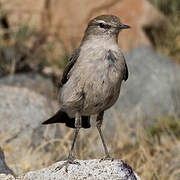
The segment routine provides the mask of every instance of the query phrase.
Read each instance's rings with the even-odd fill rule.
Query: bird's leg
[[[74,159],[75,159],[72,155],[76,139],[77,139],[78,134],[81,127],[81,117],[79,113],[76,113],[75,120],[75,127],[74,136],[71,148],[69,152],[68,158],[67,161],[60,166],[55,169],[58,170],[59,170],[65,166],[66,167],[66,171],[67,173],[68,169],[69,164],[75,164],[79,165],[79,162],[75,162]]]
[[[75,143],[76,140],[80,129],[81,127],[81,122],[82,124],[81,119],[81,117],[78,113],[75,119],[75,129],[76,127],[73,140],[70,152],[69,153],[68,160],[74,160],[73,156],[72,155]]]
[[[96,124],[97,122],[96,126],[100,135],[102,141],[103,147],[104,145],[105,154],[106,154],[105,158],[101,159],[101,161],[104,160],[112,160],[114,159],[110,157],[107,147],[105,143],[105,142],[101,129],[101,127],[103,119],[104,111],[101,112],[97,115]]]

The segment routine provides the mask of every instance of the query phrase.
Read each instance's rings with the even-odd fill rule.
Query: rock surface
[[[0,147],[0,174],[12,174],[13,175],[14,174],[12,170],[8,167],[5,161],[5,158],[4,153]]]
[[[72,179],[81,180],[83,179],[92,180],[141,180],[138,176],[134,174],[130,166],[126,164],[121,161],[116,160],[112,161],[114,162],[108,161],[99,162],[99,160],[79,160],[77,161],[81,164],[79,165],[69,165],[68,169],[68,173],[65,171],[65,167],[60,170],[56,170],[57,167],[62,165],[64,163],[63,161],[56,163],[49,167],[36,171],[32,171],[27,173],[19,178],[18,180],[57,180],[61,179],[62,180]]]
[[[36,92],[37,92],[51,99],[53,98],[55,93],[53,92],[55,91],[54,88],[52,81],[46,77],[46,78],[36,73],[27,73],[25,74],[15,74],[8,76],[6,76],[2,78],[0,78],[0,84],[9,85],[9,86],[18,87],[24,87]]]
[[[105,120],[108,124],[107,128],[113,127],[116,120],[120,123],[124,123],[128,122],[129,125],[136,124],[140,119],[145,126],[153,123],[152,119],[153,120],[159,117],[168,115],[173,116],[180,116],[180,66],[173,62],[167,58],[159,54],[152,49],[147,47],[142,46],[133,50],[128,52],[125,56],[129,71],[129,77],[127,81],[122,84],[120,96],[116,104],[110,110],[106,111],[105,116]],[[111,121],[108,120],[111,119]]]
[[[22,172],[20,168],[27,166],[27,169],[31,167],[35,168],[38,166],[38,162],[34,161],[34,164],[29,164],[33,158],[31,156],[33,149],[38,147],[43,143],[43,139],[47,140],[51,138],[59,137],[60,133],[56,136],[57,125],[52,125],[50,129],[41,125],[41,122],[47,119],[54,110],[55,103],[51,101],[37,93],[33,92],[33,91],[26,88],[14,87],[1,84],[0,85],[0,143],[7,155],[7,161],[9,165],[14,164],[12,168],[14,172],[18,174]],[[40,158],[37,152],[36,155],[38,156],[35,158]]]
[[[111,0],[107,1],[103,0],[96,1],[96,3],[91,0],[81,1],[83,0],[69,0],[68,4],[66,0],[57,1],[43,0],[23,0],[25,1],[18,0],[14,0],[7,3],[6,0],[1,0],[1,6],[4,12],[12,12],[10,13],[6,13],[11,26],[18,23],[22,24],[22,22],[27,23],[31,25],[31,27],[37,27],[43,29],[48,29],[50,32],[59,31],[57,32],[60,36],[61,40],[65,43],[67,47],[74,47],[74,44],[80,43],[83,34],[88,21],[91,18],[101,14],[113,14],[121,17],[123,22],[133,26],[133,30],[127,30],[123,32],[120,36],[120,46],[124,49],[130,49],[138,46],[139,45],[151,45],[151,42],[147,35],[145,34],[144,29],[148,28],[151,29],[162,29],[164,25],[167,28],[167,19],[146,0]]]
[[[0,180],[16,180],[14,176],[9,174],[8,175],[4,174],[0,174]]]

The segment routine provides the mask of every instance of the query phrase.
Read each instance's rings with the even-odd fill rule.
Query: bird
[[[112,160],[107,148],[101,128],[102,123],[103,121],[104,111],[110,108],[117,100],[119,96],[122,81],[126,81],[128,78],[128,68],[123,54],[121,50],[118,46],[118,36],[120,31],[130,28],[130,26],[123,24],[119,18],[115,15],[103,14],[91,19],[88,24],[81,42],[79,48],[74,50],[65,68],[58,87],[58,99],[60,104],[60,108],[55,115],[42,123],[42,124],[63,123],[68,127],[74,128],[74,136],[67,160],[63,166],[59,167],[60,170],[66,164],[66,171],[69,164],[78,164],[73,156],[73,150],[80,128],[91,128],[90,119],[91,115],[96,115],[96,126],[103,144],[105,156],[102,160]]]

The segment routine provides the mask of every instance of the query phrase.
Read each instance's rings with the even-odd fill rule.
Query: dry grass
[[[136,124],[134,136],[128,136],[126,132],[130,133],[132,130],[127,125],[118,123],[115,125],[116,129],[110,138],[107,137],[107,133],[104,133],[106,137],[107,141],[108,147],[112,156],[118,159],[121,159],[128,163],[142,179],[151,180],[175,180],[180,178],[180,119],[174,118],[167,118],[162,117],[157,124],[145,130],[140,123]],[[37,169],[49,166],[57,161],[66,159],[69,150],[72,142],[73,130],[71,129],[64,129],[64,126],[63,139],[51,139],[47,141],[43,141],[40,146],[33,149],[29,149],[25,157],[18,159],[21,161],[12,164],[8,163],[12,168],[16,164],[21,166],[23,173],[33,169]],[[87,130],[81,130],[76,144],[75,152],[75,156],[79,159],[84,159],[101,158],[105,155],[103,149],[97,130],[94,128]],[[175,124],[176,129],[175,132],[171,125],[167,125],[170,120]],[[43,133],[47,133],[50,126],[47,126],[47,132]],[[162,129],[156,132],[154,129]],[[60,125],[61,127],[65,125]]]

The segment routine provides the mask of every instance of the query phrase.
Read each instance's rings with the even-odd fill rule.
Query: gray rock
[[[65,170],[64,166],[61,170],[56,170],[57,167],[63,165],[64,161],[59,162],[54,164],[47,168],[42,169],[37,171],[31,171],[20,177],[17,177],[21,180],[60,180],[58,179],[65,180],[81,180],[85,179],[90,180],[141,180],[140,179],[132,170],[130,166],[121,161],[115,160],[111,162],[112,161],[106,161],[98,162],[100,161],[95,159],[93,160],[79,160],[77,161],[81,164],[79,165],[72,165],[74,164],[69,165],[68,170],[68,174]]]
[[[47,99],[42,96],[41,95],[29,90],[30,89],[0,85],[0,126],[4,128],[0,128],[0,134],[9,132],[12,136],[11,138],[6,141],[10,141],[17,136],[21,136],[22,131],[26,131],[27,136],[29,136],[28,132],[28,129],[32,130],[33,129],[37,127],[38,127],[41,122],[42,121],[47,118],[48,114],[52,111],[52,107],[51,105],[47,100]]]
[[[0,85],[0,143],[3,149],[8,149],[6,157],[8,164],[13,164],[13,171],[17,174],[22,173],[21,169],[26,165],[31,162],[32,158],[31,156],[34,148],[36,148],[41,145],[44,141],[42,140],[46,140],[58,137],[56,134],[57,129],[57,125],[52,125],[50,129],[46,127],[41,125],[41,122],[48,118],[54,109],[55,103],[50,101],[43,96],[28,89],[24,88],[8,86],[4,85]],[[35,164],[28,164],[34,168],[38,167],[38,161],[34,161]],[[36,158],[40,155],[37,153]]]
[[[0,147],[0,174],[9,174],[13,175],[14,174],[12,170],[8,167],[5,161],[5,158],[4,153]]]
[[[26,74],[15,74],[11,75],[1,78],[0,79],[0,84],[2,84],[12,86],[21,87],[25,87],[41,94],[46,96],[47,97],[52,99],[53,98],[55,93],[55,89],[52,82],[48,77],[44,77],[36,73],[28,73]]]
[[[180,116],[180,66],[163,56],[159,54],[152,49],[147,47],[139,47],[125,54],[126,61],[128,65],[129,73],[129,79],[124,83],[122,85],[120,97],[115,105],[110,110],[105,113],[105,120],[108,124],[107,127],[109,128],[114,126],[114,120],[116,117],[116,121],[120,123],[128,123],[128,125],[132,125],[137,123],[141,119],[144,126],[152,124],[158,117],[167,115],[174,116]]]
[[[0,174],[0,180],[16,180],[14,176],[9,174],[8,175],[6,174]]]

